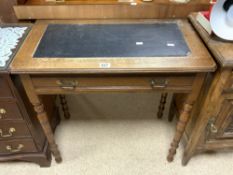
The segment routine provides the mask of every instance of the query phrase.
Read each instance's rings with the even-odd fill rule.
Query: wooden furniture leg
[[[59,95],[60,101],[64,115],[65,120],[66,119],[70,119],[70,115],[68,106],[67,101],[65,95]]]
[[[161,95],[160,102],[158,110],[157,116],[160,120],[162,118],[166,103],[168,93],[162,93]]]
[[[176,109],[175,108],[175,101],[174,100],[175,98],[173,94],[170,107],[168,115],[168,121],[171,122],[173,121],[173,119],[175,116]]]
[[[194,104],[198,97],[202,87],[204,80],[205,76],[206,75],[201,73],[197,75],[194,81],[191,93],[187,95],[187,97],[184,104],[183,109],[180,115],[178,123],[177,123],[175,135],[171,144],[167,158],[168,162],[172,162],[176,153],[176,149],[177,149],[181,139],[185,130],[185,128],[189,120],[191,111]]]
[[[183,133],[184,131],[189,118],[189,116],[193,106],[193,104],[188,104],[190,103],[186,102],[183,108],[183,110],[181,114],[178,122],[176,128],[176,132],[173,140],[171,144],[171,146],[169,150],[169,153],[167,159],[169,162],[173,161],[174,157],[175,153],[176,155],[176,150],[178,147],[180,141],[183,135]]]
[[[46,111],[44,110],[44,106],[41,101],[39,97],[34,90],[34,88],[30,78],[30,76],[25,74],[26,75],[20,75],[20,77],[22,81],[24,87],[28,97],[34,108],[37,114],[37,117],[40,123],[48,141],[50,148],[51,151],[57,163],[60,163],[62,160],[61,156],[56,143],[55,142],[55,141],[52,129],[50,125]]]

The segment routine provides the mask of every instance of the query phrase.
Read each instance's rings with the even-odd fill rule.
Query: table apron
[[[189,93],[192,89],[193,83],[196,75],[171,75],[165,75],[131,76],[88,76],[66,75],[32,75],[30,76],[32,84],[34,89],[37,94],[62,94],[85,93],[95,93],[95,92],[99,93],[104,92],[102,93],[109,92],[168,92],[166,91],[177,93]]]

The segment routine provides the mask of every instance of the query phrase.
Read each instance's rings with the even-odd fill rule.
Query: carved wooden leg
[[[190,116],[193,106],[197,99],[201,90],[205,78],[205,74],[204,73],[201,73],[197,74],[193,83],[192,89],[191,93],[187,95],[181,114],[180,114],[178,123],[177,123],[175,135],[171,144],[167,158],[167,159],[169,162],[173,161],[174,157],[174,156],[176,153],[176,149],[177,149],[181,139],[185,130],[185,128],[189,120]]]
[[[192,104],[187,104],[187,102],[184,106],[184,108],[180,116],[178,123],[176,127],[176,133],[174,138],[171,144],[171,148],[169,149],[169,153],[167,159],[169,162],[173,161],[174,155],[176,154],[176,150],[178,147],[180,141],[183,135],[183,133],[184,131],[189,118],[190,113],[192,109]]]
[[[176,113],[175,105],[174,94],[171,101],[171,105],[169,110],[168,119],[169,122],[172,122],[174,117],[175,117],[175,111]]]
[[[41,125],[47,139],[50,147],[50,149],[55,158],[56,162],[61,162],[62,160],[60,153],[56,144],[55,141],[52,129],[50,125],[46,111],[44,110],[44,106],[41,101],[39,97],[36,93],[33,86],[30,76],[25,74],[26,75],[20,75],[22,82],[28,97],[34,108],[37,114],[37,117]]]
[[[53,154],[55,158],[56,162],[61,162],[62,160],[60,153],[54,139],[54,137],[50,124],[48,120],[48,118],[47,114],[44,109],[44,105],[41,103],[33,103],[34,109],[37,113],[37,117],[44,131],[49,143],[51,151]]]
[[[165,107],[166,102],[167,98],[168,93],[167,95],[167,93],[162,93],[161,96],[160,102],[158,110],[157,116],[160,120],[162,118]]]
[[[68,106],[65,95],[59,95],[60,100],[62,108],[64,114],[64,118],[66,119],[70,119],[70,115]]]

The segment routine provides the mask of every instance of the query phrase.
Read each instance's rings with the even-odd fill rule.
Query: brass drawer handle
[[[152,88],[165,88],[166,87],[168,83],[166,79],[155,79],[157,80],[154,79],[150,81],[152,82],[150,84]]]
[[[207,124],[208,128],[208,129],[211,134],[215,134],[218,133],[218,129],[215,124],[215,118],[213,117],[214,118],[210,118],[208,122],[208,126]]]
[[[210,129],[211,133],[216,134],[218,131],[217,127],[212,123],[210,125]]]
[[[59,80],[56,82],[60,87],[61,88],[67,90],[73,90],[77,87],[78,83],[77,81],[73,80],[69,81],[71,80]]]
[[[16,129],[12,127],[10,129],[9,127],[9,132],[8,130],[9,134],[5,134],[4,136],[2,129],[0,129],[0,136],[3,138],[12,137],[14,132],[16,132]]]
[[[0,108],[0,118],[1,120],[6,113],[7,113],[5,109],[4,108]]]
[[[12,153],[20,152],[24,146],[23,144],[19,144],[17,148],[15,149],[11,148],[13,147],[9,145],[6,146],[6,150],[7,150]]]

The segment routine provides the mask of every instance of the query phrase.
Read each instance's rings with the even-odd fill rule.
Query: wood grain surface
[[[120,2],[116,0],[70,0],[62,2],[48,2],[45,0],[25,0],[18,5],[14,7],[15,12],[18,19],[107,19],[133,19],[151,18],[149,19],[158,18],[186,18],[190,12],[206,10],[209,8],[209,0],[192,0],[187,3],[178,3],[174,0],[155,0],[151,2],[144,2],[141,0],[135,0],[133,4],[130,2]]]
[[[132,57],[128,58],[94,58],[90,59],[84,58],[68,58],[64,59],[60,58],[44,58],[36,59],[32,57],[37,47],[39,42],[45,31],[48,24],[52,23],[73,24],[87,24],[126,23],[150,23],[163,22],[159,20],[128,20],[124,21],[98,20],[81,21],[67,20],[60,20],[58,21],[38,21],[33,27],[30,33],[26,39],[23,45],[15,57],[10,67],[12,73],[134,73],[169,72],[205,72],[214,71],[216,67],[215,63],[205,47],[189,23],[184,20],[177,20],[177,23],[183,34],[185,40],[191,51],[190,55],[183,57],[158,57],[136,58]],[[110,68],[102,68],[100,64],[105,63],[110,64]],[[169,22],[169,20],[165,21]]]
[[[224,41],[219,38],[213,34],[214,35],[209,35],[196,20],[196,13],[189,15],[189,18],[196,29],[205,43],[206,45],[210,50],[216,60],[223,67],[233,67],[233,42],[230,42]]]

